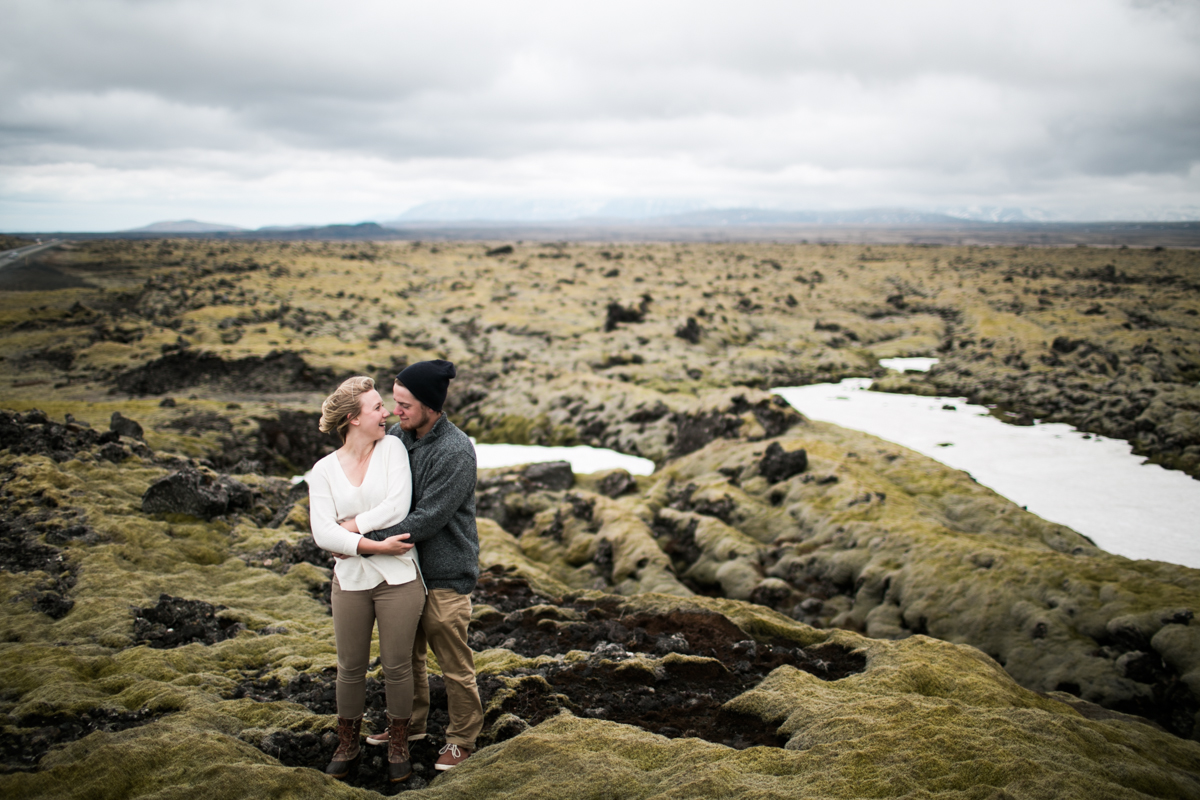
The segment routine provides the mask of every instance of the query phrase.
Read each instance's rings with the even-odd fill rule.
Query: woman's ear
[[[349,414],[348,417],[349,424],[354,425],[360,425],[360,418],[349,418]]]

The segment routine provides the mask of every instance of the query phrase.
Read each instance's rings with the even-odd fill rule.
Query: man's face
[[[393,398],[396,404],[393,412],[398,418],[402,430],[414,433],[422,431],[436,421],[438,414],[430,409],[415,398],[408,389],[397,383],[393,387]]]

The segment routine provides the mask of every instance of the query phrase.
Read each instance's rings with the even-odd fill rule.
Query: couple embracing
[[[367,738],[371,744],[387,744],[388,781],[398,784],[412,774],[408,743],[425,737],[430,702],[425,652],[431,647],[443,672],[448,699],[450,721],[435,769],[448,770],[469,757],[482,726],[483,714],[475,679],[473,656],[467,641],[472,592],[478,577],[478,538],[475,520],[476,458],[471,440],[442,413],[449,381],[457,375],[453,363],[439,360],[414,363],[395,376],[391,414],[369,376],[346,379],[322,404],[321,432],[337,431],[343,446],[315,464],[309,479],[311,524],[315,543],[337,557],[332,584],[332,608],[337,654],[336,698],[338,746],[325,773],[343,779],[360,755],[360,730],[365,704],[365,681],[373,629],[378,620],[380,658],[384,676],[388,730]],[[389,431],[385,422],[392,413],[400,419]]]

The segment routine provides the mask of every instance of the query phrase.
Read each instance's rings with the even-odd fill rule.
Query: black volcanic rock
[[[218,617],[216,612],[223,610],[225,606],[215,606],[203,601],[174,597],[163,593],[155,606],[139,609],[135,612],[134,635],[137,640],[153,648],[164,649],[177,647],[195,642],[210,645],[236,635],[245,626],[233,619]]]
[[[676,329],[675,336],[679,338],[694,344],[698,343],[702,334],[702,330],[696,322],[695,317],[688,317],[685,325]]]
[[[114,411],[111,417],[110,425],[110,429],[119,435],[140,440],[144,439],[144,433],[141,425],[136,421],[123,416],[119,411]]]
[[[524,471],[523,476],[525,480],[537,487],[555,491],[560,491],[568,489],[574,484],[574,474],[569,463],[565,461],[557,461],[531,464]]]
[[[784,450],[778,442],[772,442],[767,448],[762,459],[759,463],[759,471],[770,483],[777,483],[792,477],[805,471],[808,465],[808,458],[806,450],[802,449],[789,452]]]
[[[208,520],[232,511],[250,509],[254,495],[248,487],[229,477],[216,477],[191,467],[187,467],[154,483],[147,489],[142,498],[142,511],[146,513],[185,514]]]
[[[636,480],[625,469],[615,469],[602,479],[599,487],[600,493],[614,499],[624,494],[637,489]]]

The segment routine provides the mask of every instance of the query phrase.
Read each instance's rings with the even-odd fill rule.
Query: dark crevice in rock
[[[732,524],[737,507],[736,503],[731,495],[725,494],[717,499],[694,499],[694,495],[698,487],[694,484],[690,483],[683,486],[673,485],[669,488],[668,494],[669,506],[674,509],[714,517],[727,524]]]
[[[1127,628],[1096,640],[1099,647],[1096,655],[1115,659],[1125,678],[1149,688],[1147,693],[1116,702],[1104,703],[1104,707],[1112,711],[1143,718],[1180,737],[1189,738],[1195,731],[1196,716],[1200,709],[1200,700],[1172,667],[1152,647],[1149,639]],[[1189,624],[1191,617],[1185,616],[1179,620],[1163,620],[1164,624]],[[1078,696],[1082,693],[1077,687],[1058,687],[1066,693]]]
[[[655,517],[651,529],[661,548],[671,559],[672,565],[677,575],[682,575],[701,558],[703,552],[695,541],[695,532],[700,521],[694,518],[681,525],[660,515]]]
[[[807,469],[808,461],[806,450],[785,451],[778,442],[770,442],[759,465],[760,474],[772,484],[783,481],[803,472]]]

